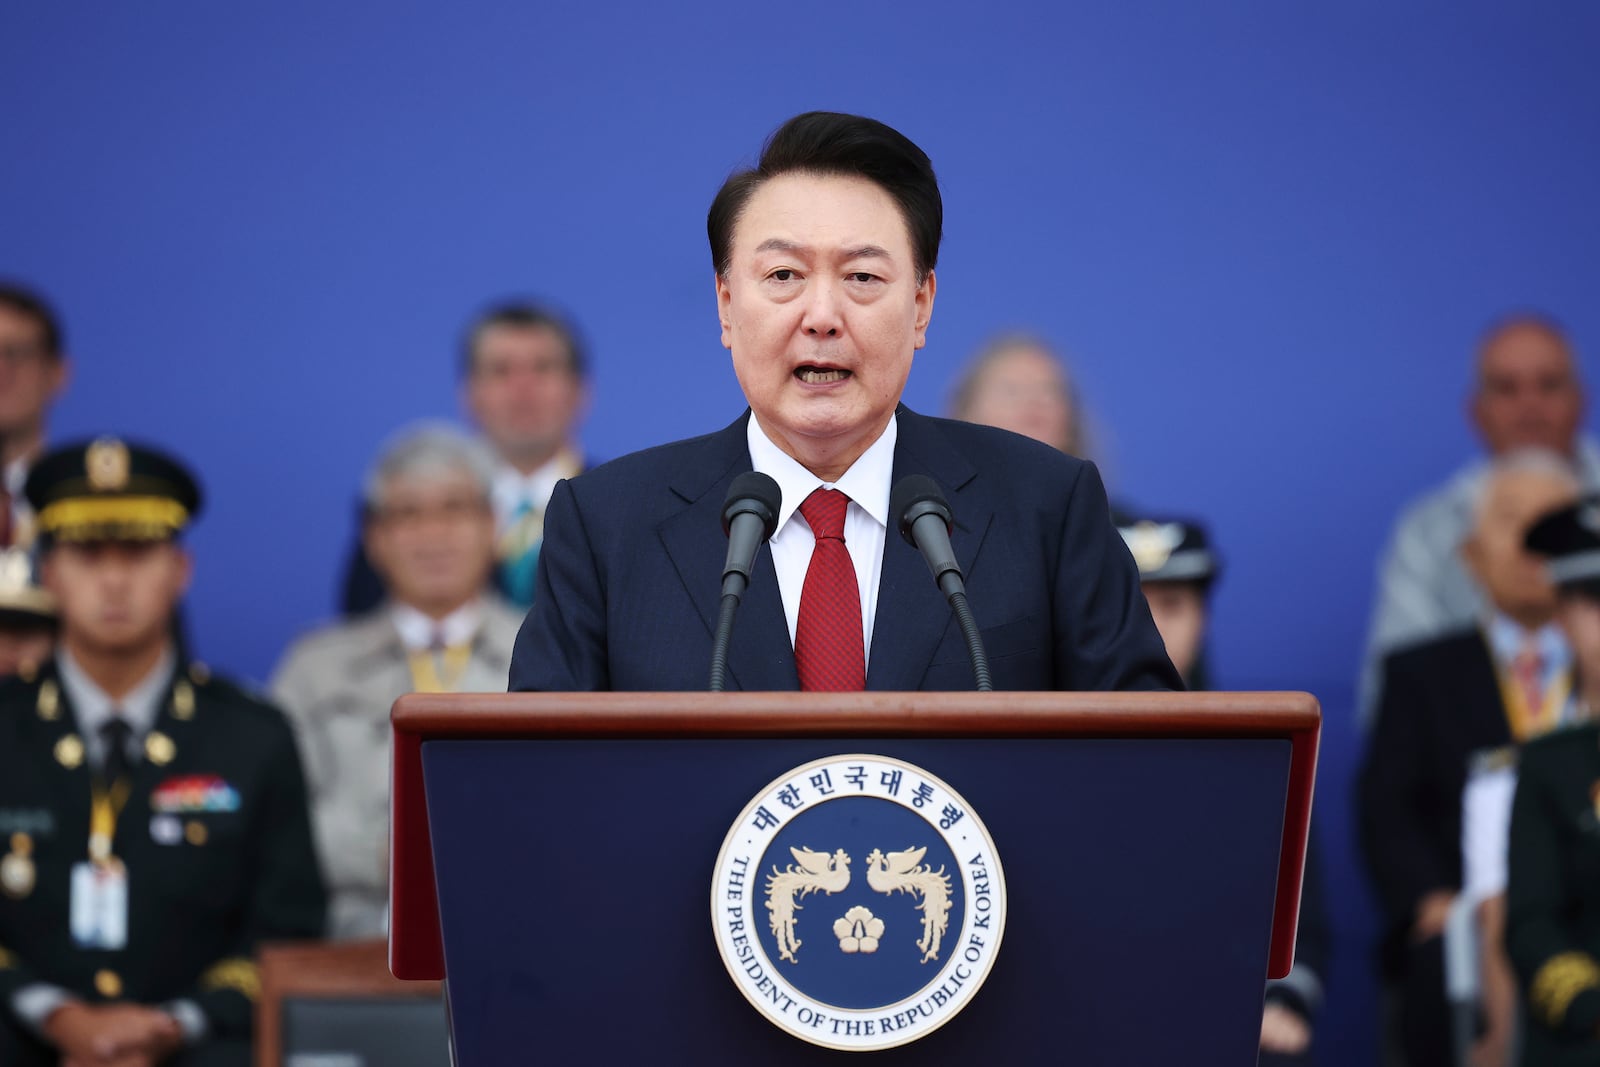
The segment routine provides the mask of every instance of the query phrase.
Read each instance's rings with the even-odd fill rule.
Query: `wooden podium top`
[[[682,693],[414,694],[402,697],[393,708],[390,850],[390,968],[398,978],[436,980],[446,976],[422,768],[423,741],[457,740],[877,737],[881,738],[1283,738],[1292,748],[1268,976],[1287,975],[1292,963],[1321,719],[1318,701],[1308,693],[876,693]]]

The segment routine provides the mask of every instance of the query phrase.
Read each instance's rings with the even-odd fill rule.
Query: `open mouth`
[[[807,384],[825,384],[842,381],[850,377],[852,372],[839,368],[824,367],[813,365],[803,365],[794,370],[794,375],[801,381]]]

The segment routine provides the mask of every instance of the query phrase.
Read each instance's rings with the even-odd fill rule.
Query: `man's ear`
[[[935,273],[930,270],[923,282],[918,288],[915,296],[916,308],[916,315],[914,323],[914,349],[921,350],[926,344],[926,331],[931,319],[937,286]]]
[[[1482,585],[1483,579],[1483,548],[1478,532],[1474,530],[1468,533],[1458,547],[1457,552],[1463,564],[1469,573]]]
[[[365,512],[362,517],[361,536],[362,547],[373,569],[386,581],[388,573],[386,557],[384,551],[386,544],[381,532],[378,519],[369,512]]]
[[[721,342],[725,348],[732,350],[732,333],[730,308],[731,302],[731,293],[726,280],[721,274],[716,274],[715,279],[715,288],[721,334]]]
[[[177,588],[178,595],[181,597],[187,593],[192,582],[194,566],[192,555],[184,545],[175,543],[173,548],[177,558],[178,569]]]

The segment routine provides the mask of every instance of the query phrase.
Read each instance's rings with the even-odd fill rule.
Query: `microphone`
[[[931,571],[937,586],[950,604],[968,647],[978,691],[993,690],[988,662],[979,631],[967,601],[962,573],[954,555],[949,536],[952,526],[952,512],[938,483],[926,475],[908,475],[895,484],[891,492],[890,515],[897,517],[899,531],[906,541],[921,552]]]
[[[728,650],[734,615],[748,586],[755,553],[775,533],[782,492],[774,479],[763,473],[751,471],[739,475],[730,486],[722,513],[722,525],[729,542],[723,573],[719,616],[714,636],[709,691],[720,692],[724,690]]]

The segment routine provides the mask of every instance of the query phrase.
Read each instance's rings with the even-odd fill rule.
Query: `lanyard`
[[[90,858],[97,864],[105,865],[113,861],[111,850],[116,824],[132,789],[127,779],[120,779],[106,788],[96,776],[92,791],[89,848]]]
[[[1539,708],[1531,708],[1521,687],[1508,673],[1502,672],[1500,679],[1501,694],[1514,741],[1521,742],[1549,731],[1560,723],[1562,712],[1572,691],[1572,676],[1570,671],[1563,671],[1550,685]]]

